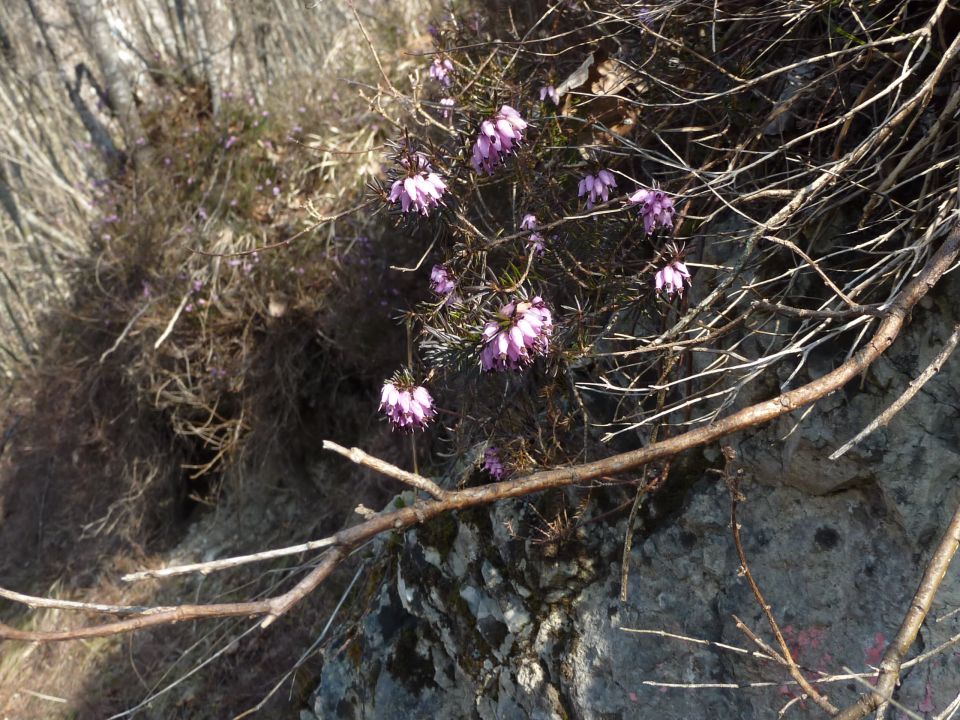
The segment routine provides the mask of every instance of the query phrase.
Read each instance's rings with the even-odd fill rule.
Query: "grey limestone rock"
[[[391,551],[382,541],[385,571],[374,600],[356,628],[329,645],[312,712],[321,720],[375,718],[585,719],[772,718],[799,694],[784,669],[751,654],[757,649],[737,627],[735,616],[772,645],[771,633],[740,570],[730,531],[730,498],[721,478],[707,474],[686,479],[689,487],[678,509],[637,529],[630,562],[627,601],[621,601],[621,559],[626,519],[587,524],[556,553],[509,533],[524,524],[527,505],[516,500],[408,531]],[[804,418],[798,415],[734,439],[745,474],[740,519],[747,558],[796,658],[811,678],[816,672],[869,671],[897,629],[931,551],[960,499],[960,363],[949,364],[893,422],[834,463],[826,457],[883,409],[939,350],[954,321],[950,306],[929,307],[856,387],[829,397]],[[897,701],[918,714],[941,711],[960,689],[960,664],[950,650],[905,671]],[[911,655],[933,648],[958,632],[959,617],[948,613],[960,604],[960,580],[955,570],[948,575]],[[850,679],[825,687],[836,706],[851,703],[863,688]],[[822,717],[813,704],[795,701],[787,717]],[[811,377],[831,369],[836,357],[809,357]],[[746,653],[682,640],[677,635],[739,647]],[[705,448],[706,463],[719,467],[716,448]]]

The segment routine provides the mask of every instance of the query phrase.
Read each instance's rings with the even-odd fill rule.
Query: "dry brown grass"
[[[30,323],[23,324],[24,341],[4,356],[8,382],[0,429],[8,432],[0,463],[0,574],[4,586],[39,595],[125,604],[175,603],[193,597],[248,599],[290,582],[304,572],[297,558],[286,565],[233,572],[201,582],[118,584],[117,576],[136,567],[300,541],[338,529],[358,502],[377,507],[388,495],[382,483],[335,460],[318,460],[322,437],[363,438],[391,458],[409,450],[376,421],[370,406],[388,364],[385,350],[406,341],[387,301],[384,260],[371,250],[389,231],[368,213],[324,223],[317,218],[356,205],[365,184],[380,172],[379,159],[386,128],[373,126],[366,101],[336,75],[371,78],[372,63],[353,26],[328,38],[321,63],[293,69],[290,58],[307,51],[301,29],[284,34],[286,71],[253,78],[255,102],[239,91],[212,115],[210,88],[168,66],[154,98],[140,109],[155,163],[78,192],[83,202],[62,226],[77,250],[56,267],[56,283],[25,294]],[[248,624],[232,621],[152,632],[115,640],[4,649],[0,670],[0,715],[12,718],[61,717],[100,718],[130,708],[169,686],[141,715],[156,717],[225,717],[254,707],[289,670],[297,669],[260,712],[265,717],[294,713],[311,688],[316,666],[296,661],[319,634],[353,572],[348,567],[331,586],[273,629],[237,640]],[[384,34],[381,51],[394,61],[424,5],[403,2],[381,17],[361,12],[372,31]],[[2,620],[21,627],[59,627],[79,620],[54,612],[29,612],[2,602]],[[32,225],[3,250],[23,266],[20,284],[41,275],[40,259],[28,264]],[[49,117],[40,107],[38,138],[74,133],[68,109]],[[17,305],[3,314],[0,341],[18,340],[9,320],[23,317]],[[41,184],[15,198],[35,214],[42,203]],[[71,206],[69,193],[49,205],[54,215]],[[71,146],[79,175],[90,159]],[[45,97],[54,104],[60,88],[51,82]]]

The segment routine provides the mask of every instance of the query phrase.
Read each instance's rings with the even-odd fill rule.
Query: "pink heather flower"
[[[538,257],[543,255],[545,251],[545,238],[538,232],[533,232],[527,239],[527,243],[528,245]]]
[[[511,152],[515,146],[522,142],[523,132],[528,125],[514,108],[504,104],[496,116],[481,123],[480,132],[473,148],[472,163],[475,170],[479,173],[484,172],[492,174],[497,165],[503,162],[503,156]]]
[[[483,469],[496,479],[501,480],[506,474],[506,470],[500,458],[498,448],[491,446],[486,449],[484,453],[484,462]]]
[[[520,225],[520,229],[530,230],[534,231],[527,237],[527,243],[537,256],[542,256],[545,250],[545,239],[542,234],[536,231],[539,225],[536,217],[529,213],[522,218]]]
[[[442,265],[434,265],[431,271],[430,279],[432,284],[430,286],[432,291],[439,295],[445,296],[450,294],[455,288],[455,284],[453,276],[449,269]]]
[[[380,409],[383,410],[394,427],[413,430],[425,428],[435,414],[433,407],[433,400],[428,391],[422,386],[404,385],[399,386],[395,382],[387,381],[382,388]]]
[[[416,161],[416,167],[411,173],[409,169],[407,177],[399,179],[393,183],[389,197],[390,202],[400,201],[402,212],[407,212],[412,209],[418,211],[427,217],[431,208],[438,206],[440,199],[447,189],[445,182],[434,172],[424,158],[418,155]],[[402,164],[409,165],[405,160]]]
[[[684,263],[678,260],[674,260],[656,273],[655,278],[655,288],[658,293],[663,292],[669,297],[675,292],[682,297],[685,281],[688,286],[692,285],[691,276]]]
[[[536,356],[546,354],[549,346],[549,338],[552,332],[552,316],[541,297],[537,296],[532,301],[510,302],[503,306],[498,313],[498,319],[489,321],[483,329],[484,346],[481,352],[481,366],[484,371],[494,370],[498,371],[519,370],[531,363]]]
[[[629,202],[640,205],[643,218],[645,233],[650,234],[658,227],[673,228],[673,219],[676,211],[672,200],[667,194],[660,190],[652,190],[641,188],[628,197]]]
[[[545,101],[546,98],[550,98],[557,107],[560,103],[559,95],[553,85],[548,85],[540,88],[539,95],[541,102]]]
[[[226,140],[224,145],[225,149],[229,149],[237,142],[239,138],[235,135],[231,134]]]
[[[449,119],[451,115],[453,107],[456,105],[454,98],[444,98],[440,100],[440,105],[443,106],[441,112],[444,119]]]
[[[615,178],[612,173],[605,169],[601,169],[595,177],[588,174],[580,181],[578,188],[578,197],[588,196],[586,208],[590,210],[599,199],[606,203],[609,199],[609,188],[617,186]]]
[[[445,58],[435,57],[430,68],[430,76],[436,79],[446,87],[450,87],[451,81],[449,76],[454,70],[454,66],[452,62],[449,58]]]

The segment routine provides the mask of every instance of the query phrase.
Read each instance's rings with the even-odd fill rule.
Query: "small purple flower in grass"
[[[482,370],[489,371],[520,370],[531,363],[536,356],[545,355],[549,347],[549,338],[552,332],[552,316],[541,297],[537,296],[531,301],[509,302],[500,309],[497,319],[489,321],[485,326],[483,332],[484,345],[480,357]]]
[[[539,96],[542,103],[548,97],[558,107],[560,103],[560,97],[553,85],[549,85],[540,87]]]
[[[442,265],[434,265],[431,271],[430,279],[431,283],[430,286],[432,291],[441,296],[446,296],[453,292],[455,288],[454,278],[449,269]]]
[[[481,123],[480,132],[474,145],[471,161],[476,172],[492,174],[494,169],[503,161],[503,156],[511,152],[523,139],[523,132],[528,125],[514,108],[504,104],[496,116]]]
[[[435,57],[430,68],[430,76],[436,79],[446,87],[450,87],[451,81],[449,76],[454,70],[454,66],[452,62],[449,58],[445,58]]]
[[[414,430],[425,428],[435,414],[432,397],[424,387],[397,380],[385,382],[382,389],[380,409],[384,411],[388,418],[395,428]]]
[[[447,190],[447,185],[431,168],[426,159],[419,155],[414,155],[414,168],[408,171],[407,177],[399,179],[393,183],[389,197],[390,202],[400,201],[402,212],[407,212],[411,210],[418,211],[427,217],[431,208],[437,207],[442,196]],[[404,159],[403,164],[409,166],[410,162]]]
[[[641,188],[627,198],[630,203],[640,205],[643,218],[645,232],[650,235],[657,227],[672,228],[674,216],[676,212],[673,201],[667,194],[660,190],[653,190]]]
[[[684,263],[678,260],[674,260],[656,273],[655,278],[655,288],[658,293],[664,292],[669,299],[675,291],[678,296],[682,296],[684,288],[684,284],[691,285],[692,283],[690,274]]]
[[[609,199],[609,189],[617,186],[614,175],[606,169],[601,169],[596,176],[587,174],[580,182],[578,188],[578,197],[588,196],[587,201],[587,209],[591,209],[599,199],[606,203]]]
[[[499,480],[503,479],[506,474],[506,470],[500,457],[498,448],[491,446],[484,451],[484,460],[483,469],[496,479]]]

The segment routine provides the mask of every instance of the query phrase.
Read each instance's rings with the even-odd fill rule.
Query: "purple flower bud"
[[[501,461],[498,448],[491,446],[486,449],[484,453],[484,460],[483,469],[496,479],[501,480],[506,474],[506,469]]]
[[[380,409],[384,411],[388,418],[395,428],[407,429],[412,430],[425,428],[435,414],[433,407],[433,400],[429,393],[424,387],[405,384],[393,381],[386,381],[382,387]]]
[[[432,269],[430,278],[431,282],[431,290],[437,294],[443,296],[449,295],[455,288],[455,282],[452,274],[449,269],[442,265],[434,265]]]
[[[540,88],[539,93],[540,99],[542,103],[547,98],[551,99],[556,106],[559,106],[560,102],[560,97],[553,85],[548,85]]]
[[[543,255],[545,251],[545,239],[543,235],[538,232],[533,232],[527,239],[527,243],[528,245],[538,257]]]
[[[660,190],[653,190],[642,188],[629,196],[628,201],[632,204],[640,205],[643,218],[645,232],[650,235],[657,227],[672,228],[676,210],[673,201],[667,194]]]
[[[445,87],[449,87],[451,83],[450,75],[454,70],[454,66],[452,62],[449,58],[443,58],[436,56],[430,68],[430,76],[442,83]]]
[[[549,346],[549,338],[552,332],[552,315],[542,299],[538,296],[531,301],[511,302],[503,306],[498,314],[498,319],[489,321],[485,326],[483,332],[484,345],[480,357],[482,370],[490,371],[520,370],[531,363],[536,356],[545,355]]]
[[[231,135],[227,139],[224,144],[224,148],[227,149],[231,148],[239,139],[236,135]]]

